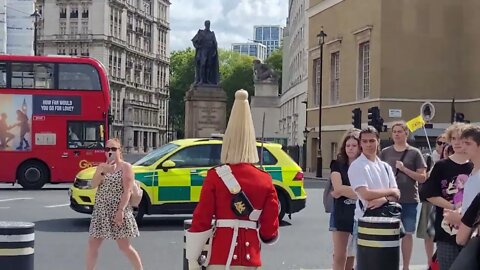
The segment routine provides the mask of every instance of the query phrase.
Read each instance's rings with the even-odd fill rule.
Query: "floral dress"
[[[124,222],[119,226],[114,223],[115,214],[119,205],[123,191],[122,178],[122,169],[115,172],[106,174],[103,182],[98,187],[95,197],[95,202],[91,221],[89,231],[90,236],[94,238],[111,239],[115,240],[119,239],[130,238],[139,236],[139,232],[133,213],[133,208],[128,204],[124,211]]]

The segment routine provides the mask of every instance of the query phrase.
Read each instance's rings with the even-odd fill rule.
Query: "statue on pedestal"
[[[219,62],[216,37],[214,32],[210,30],[210,22],[208,19],[205,23],[205,30],[198,30],[197,34],[193,37],[192,42],[196,50],[195,57],[195,78],[194,85],[201,85],[205,84],[210,85],[218,85],[219,81]]]
[[[254,81],[257,82],[277,82],[278,78],[278,76],[273,69],[272,69],[267,65],[261,62],[261,61],[257,59],[253,61],[254,77]]]

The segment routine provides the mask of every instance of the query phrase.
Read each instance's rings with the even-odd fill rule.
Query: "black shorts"
[[[349,232],[351,233],[353,230],[354,215],[355,207],[355,200],[344,197],[340,197],[342,198],[335,199],[335,203],[334,205],[335,209],[334,212],[334,216],[336,231]]]

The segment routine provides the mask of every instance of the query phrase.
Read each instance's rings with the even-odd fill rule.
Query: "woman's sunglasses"
[[[108,152],[112,151],[115,152],[120,148],[114,147],[105,147],[105,151]]]
[[[443,146],[441,145],[445,145],[448,143],[440,141],[439,141],[435,142],[438,144],[436,145]]]

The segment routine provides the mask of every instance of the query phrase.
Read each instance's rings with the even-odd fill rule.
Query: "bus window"
[[[7,85],[5,84],[7,83],[6,63],[4,62],[0,62],[0,88],[6,88]]]
[[[102,133],[103,126],[103,122],[68,122],[68,135],[67,140],[68,148],[78,148],[99,149],[103,149],[104,145],[104,137]]]
[[[11,83],[13,88],[42,89],[53,89],[54,85],[54,76],[53,72],[54,68],[54,63],[12,63],[12,79]]]
[[[101,90],[99,75],[97,71],[93,66],[86,64],[65,64],[61,63],[63,64],[59,64],[59,90]]]

